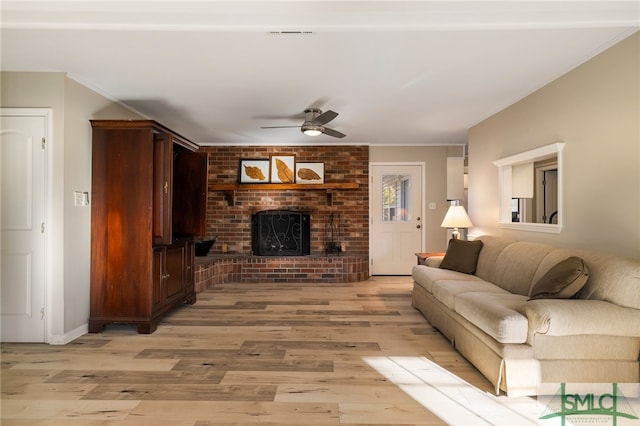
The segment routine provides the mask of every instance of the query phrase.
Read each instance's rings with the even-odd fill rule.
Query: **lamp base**
[[[457,228],[454,228],[452,232],[452,239],[460,239],[460,233]]]

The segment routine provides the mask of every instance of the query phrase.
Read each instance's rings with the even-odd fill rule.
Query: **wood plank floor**
[[[535,424],[536,405],[529,398],[513,401],[491,395],[492,386],[411,306],[411,277],[374,277],[365,282],[349,284],[223,284],[198,295],[197,305],[180,307],[164,319],[153,335],[138,335],[132,327],[121,325],[109,326],[103,333],[86,335],[63,347],[35,344],[2,344],[1,425],[190,425],[350,425]],[[497,421],[481,411],[498,412]]]

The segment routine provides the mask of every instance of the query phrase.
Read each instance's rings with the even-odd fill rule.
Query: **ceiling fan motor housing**
[[[309,108],[305,109],[305,121],[314,121],[321,113],[322,115],[322,110],[319,109],[314,107]]]

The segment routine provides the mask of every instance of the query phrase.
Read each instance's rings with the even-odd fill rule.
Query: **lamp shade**
[[[463,206],[457,205],[450,206],[440,227],[451,228],[468,228],[473,226],[473,225]]]

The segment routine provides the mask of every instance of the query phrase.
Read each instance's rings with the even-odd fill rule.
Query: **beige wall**
[[[91,222],[90,207],[74,207],[74,191],[91,192],[91,132],[90,119],[129,119],[144,118],[139,115],[71,79],[65,78],[65,113],[64,117],[65,143],[64,163],[65,237],[64,247],[65,257],[65,283],[74,283],[70,286],[65,284],[65,303],[69,306],[83,306],[83,309],[65,309],[65,330],[72,330],[80,324],[86,324],[89,316],[88,303],[90,294],[89,290],[90,256],[90,226]]]
[[[534,93],[470,129],[469,136],[469,212],[475,227],[470,232],[475,235],[490,234],[524,240],[545,242],[558,245],[600,250],[640,258],[640,67],[639,62],[640,32],[626,39]],[[491,163],[495,160],[554,142],[564,142],[564,226],[560,234],[551,234],[506,230],[498,227],[497,167]]]
[[[445,251],[448,239],[447,230],[440,227],[449,205],[446,199],[446,176],[447,157],[463,156],[463,150],[462,146],[409,146],[405,147],[389,146],[370,146],[370,162],[425,162],[425,204],[426,208],[424,220],[426,245],[423,250],[427,252]],[[436,209],[432,210],[428,209],[429,203],[436,203]]]
[[[74,191],[91,192],[91,130],[89,118],[140,118],[140,116],[70,79],[63,73],[28,73],[4,72],[0,74],[1,91],[0,106],[10,108],[52,108],[53,134],[49,146],[50,167],[49,174],[51,216],[52,220],[48,227],[47,242],[51,269],[48,278],[48,284],[52,296],[48,326],[49,339],[54,343],[66,342],[85,330],[89,315],[90,225],[90,207],[74,207]]]

